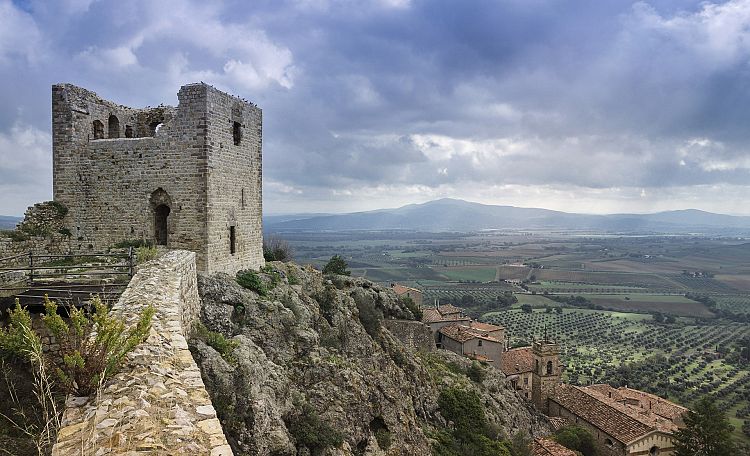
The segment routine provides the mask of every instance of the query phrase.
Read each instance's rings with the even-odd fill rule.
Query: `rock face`
[[[219,353],[216,338],[194,337],[189,344],[235,455],[431,455],[432,436],[450,426],[440,414],[437,400],[443,388],[454,386],[474,391],[480,396],[490,427],[507,436],[519,431],[535,435],[549,434],[549,424],[506,385],[504,376],[492,367],[483,368],[486,375],[481,384],[470,380],[464,373],[471,364],[468,360],[446,351],[420,352],[409,350],[382,324],[382,319],[414,319],[411,311],[389,290],[365,280],[341,276],[323,277],[320,272],[290,264],[270,263],[265,272],[257,274],[270,289],[264,296],[239,286],[233,277],[221,274],[199,278],[199,291],[202,301],[201,320],[208,330],[223,335],[234,347]],[[319,420],[326,431],[294,424]],[[319,445],[316,440],[326,437],[328,431],[341,437]]]

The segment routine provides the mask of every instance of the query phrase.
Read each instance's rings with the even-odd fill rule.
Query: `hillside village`
[[[422,305],[422,322],[431,329],[437,348],[445,349],[501,370],[517,393],[533,403],[534,407],[548,416],[556,428],[574,424],[590,429],[606,456],[642,455],[673,455],[673,433],[683,425],[688,409],[652,394],[625,387],[615,388],[603,383],[583,387],[561,383],[563,367],[560,361],[559,345],[545,336],[526,347],[508,348],[505,327],[479,322],[467,317],[462,309],[451,304],[424,306],[420,290],[393,283],[392,288],[397,294],[411,298]],[[534,450],[536,455],[557,454],[548,450],[538,440]]]

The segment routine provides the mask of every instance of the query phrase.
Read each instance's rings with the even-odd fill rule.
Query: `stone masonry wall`
[[[408,348],[414,351],[418,351],[431,352],[436,350],[435,340],[428,326],[419,321],[386,319],[382,321],[386,328]]]
[[[62,424],[52,456],[83,456],[108,454],[195,455],[229,456],[233,454],[226,440],[198,368],[191,355],[186,340],[193,322],[198,321],[200,304],[197,288],[195,253],[184,251],[170,251],[163,256],[142,266],[111,311],[123,316],[129,324],[134,324],[148,305],[154,305],[157,310],[148,339],[127,356],[126,363],[118,373],[103,386],[100,393],[93,397],[68,397]]]

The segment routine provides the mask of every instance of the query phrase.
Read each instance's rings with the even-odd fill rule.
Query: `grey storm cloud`
[[[524,205],[540,202],[522,198],[532,188],[549,188],[547,207],[571,209],[570,194],[602,200],[579,210],[605,211],[650,209],[656,204],[643,198],[669,197],[672,207],[705,206],[750,194],[748,63],[750,59],[750,0],[715,2],[653,1],[569,2],[525,0],[471,2],[402,0],[359,1],[329,0],[243,2],[65,0],[61,2],[0,0],[5,25],[0,29],[0,75],[3,81],[0,116],[0,213],[17,213],[35,200],[50,198],[49,85],[65,80],[91,88],[104,97],[133,106],[175,103],[178,86],[201,79],[257,103],[264,109],[264,197],[271,211],[355,209],[447,196]],[[737,205],[723,205],[725,211],[737,210]]]

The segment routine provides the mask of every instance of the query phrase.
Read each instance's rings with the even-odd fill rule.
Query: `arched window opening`
[[[548,361],[546,367],[546,374],[548,375],[552,375],[553,371],[553,365],[552,361]]]
[[[605,438],[605,443],[607,447],[613,447],[614,445],[613,441],[611,439],[607,438],[606,440]]]
[[[162,126],[164,124],[160,121],[155,121],[150,124],[149,125],[151,133],[151,136],[155,136],[156,134]]]
[[[92,124],[93,132],[93,138],[96,140],[105,138],[104,137],[104,126],[102,122],[98,120],[94,120]]]
[[[132,138],[133,136],[133,130],[132,126],[128,125],[126,125],[125,130],[125,137],[128,138]]]
[[[120,134],[119,119],[114,115],[110,115],[108,119],[108,138],[119,138]]]
[[[241,125],[239,122],[233,122],[233,137],[234,145],[240,145],[241,143],[242,136]]]
[[[656,446],[652,446],[649,451],[649,455],[654,456],[659,454],[660,453],[660,449]]]
[[[170,207],[164,204],[159,204],[154,210],[155,241],[157,245],[162,245],[166,246],[168,242],[168,217],[170,213]]]

